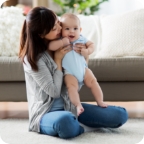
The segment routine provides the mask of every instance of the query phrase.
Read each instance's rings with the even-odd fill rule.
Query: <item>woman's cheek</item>
[[[61,36],[60,32],[59,34],[56,35],[57,38],[60,38]]]
[[[62,30],[62,36],[65,37],[66,35],[66,34],[64,30]]]

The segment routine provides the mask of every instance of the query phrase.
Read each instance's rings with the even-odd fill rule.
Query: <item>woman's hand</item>
[[[80,54],[86,58],[87,58],[89,54],[88,51],[88,50],[85,44],[80,43],[76,43],[78,44],[75,44],[74,49],[76,52]]]
[[[66,46],[55,51],[54,54],[54,60],[57,65],[59,70],[62,70],[61,62],[66,53],[67,53],[72,50],[72,45],[70,44]]]
[[[54,52],[54,60],[62,60],[65,54],[72,50],[72,45],[70,44],[62,48],[60,48]]]

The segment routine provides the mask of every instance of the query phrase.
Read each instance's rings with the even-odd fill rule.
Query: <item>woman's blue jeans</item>
[[[42,118],[40,122],[40,133],[52,136],[58,136],[58,137],[66,139],[75,137],[85,132],[83,127],[79,125],[79,122],[87,126],[95,128],[102,128],[100,127],[107,128],[117,128],[121,126],[127,121],[128,117],[127,110],[126,112],[125,108],[113,106],[109,106],[106,108],[98,107],[100,106],[90,104],[82,103],[82,104],[84,108],[84,112],[76,119],[74,115],[71,112],[62,110],[61,111],[57,111],[46,113]]]

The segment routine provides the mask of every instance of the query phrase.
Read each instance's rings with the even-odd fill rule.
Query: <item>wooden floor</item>
[[[28,118],[28,106],[27,102],[16,102],[18,103],[10,102],[0,102],[0,117],[1,119],[10,118]],[[121,106],[126,108],[129,114],[129,117],[132,118],[144,118],[144,101],[140,101],[142,102],[105,102],[108,103],[110,105],[112,105]],[[96,103],[93,102],[88,102],[94,104]]]

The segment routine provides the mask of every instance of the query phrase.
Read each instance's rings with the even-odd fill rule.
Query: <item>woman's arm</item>
[[[63,81],[63,75],[62,71],[61,71],[58,69],[54,70],[54,72],[52,75],[52,69],[55,69],[53,68],[50,69],[46,64],[44,59],[48,59],[47,58],[49,55],[45,52],[43,56],[43,58],[40,58],[37,63],[38,67],[38,71],[36,71],[32,70],[30,65],[29,64],[25,59],[24,69],[26,74],[27,72],[29,76],[30,75],[31,78],[28,80],[34,81],[36,82],[40,89],[42,89],[45,93],[51,97],[56,98],[60,97],[62,83]],[[54,65],[55,67],[56,69],[56,65]]]
[[[54,55],[54,59],[55,63],[53,63],[53,66],[51,66],[52,64],[50,61],[51,58],[48,52],[43,53],[42,57],[38,60],[37,64],[38,68],[38,71],[33,71],[31,67],[27,60],[26,56],[25,58],[25,62],[24,67],[25,73],[28,73],[32,78],[28,80],[30,80],[35,81],[40,88],[41,89],[48,95],[51,97],[56,98],[60,97],[61,89],[62,84],[63,80],[62,66],[61,62],[65,54],[71,50],[72,50],[68,45],[67,47],[61,48],[56,51],[55,51]]]
[[[66,37],[58,40],[54,40],[49,43],[48,49],[52,51],[54,51],[58,50],[58,49],[63,47],[69,44],[70,44],[69,39]]]

